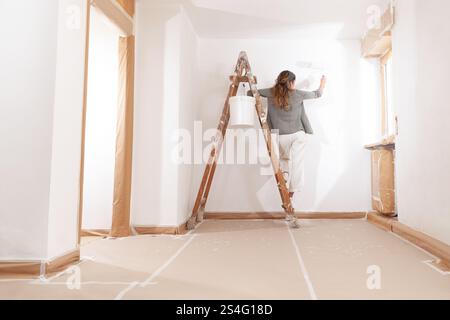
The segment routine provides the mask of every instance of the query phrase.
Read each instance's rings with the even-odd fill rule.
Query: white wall
[[[46,255],[46,234],[48,219],[50,175],[53,102],[54,96],[57,22],[57,6],[53,0],[23,0],[21,1],[0,1],[0,19],[1,23],[0,34],[3,44],[0,53],[0,82],[2,86],[0,93],[0,146],[1,153],[0,162],[0,260],[27,259],[40,259]]]
[[[194,122],[199,118],[200,108],[199,104],[200,98],[198,68],[198,38],[187,15],[182,11],[180,18],[180,25],[181,31],[180,38],[180,43],[182,51],[180,57],[180,75],[179,80],[180,86],[179,90],[180,94],[179,107],[179,118],[178,127],[187,130],[192,134],[194,131]],[[177,224],[185,222],[191,213],[194,200],[190,192],[193,188],[192,180],[194,168],[188,164],[183,164],[178,166],[179,173],[178,178],[178,196],[179,194]],[[173,156],[173,148],[174,144],[172,138],[172,148],[171,152]]]
[[[91,14],[90,37],[88,98],[87,108],[86,127],[85,173],[84,182],[83,229],[110,229],[112,221],[116,141],[116,130],[118,95],[118,65],[119,61],[118,52],[119,35],[115,28],[96,10],[92,10]]]
[[[135,129],[134,133],[132,203],[132,224],[137,225],[159,225],[174,226],[186,221],[189,197],[184,191],[189,190],[191,168],[179,166],[172,161],[172,152],[177,143],[173,139],[175,133],[181,127],[191,130],[198,106],[195,102],[195,82],[197,38],[181,5],[152,4],[148,2],[139,2],[137,8],[136,43],[137,41],[136,74]]]
[[[87,2],[83,0],[59,0],[57,57],[53,123],[53,137],[49,217],[47,258],[49,259],[63,254],[78,247],[78,218],[82,129],[86,36],[86,28]]]
[[[228,77],[232,73],[239,51],[246,50],[254,71],[260,82],[258,88],[271,87],[280,71],[287,69],[297,73],[299,88],[311,90],[318,88],[321,72],[328,76],[328,85],[324,97],[319,100],[306,102],[306,109],[316,134],[311,138],[306,161],[306,190],[300,197],[296,198],[294,203],[296,210],[319,212],[327,211],[340,212],[365,211],[370,210],[370,153],[362,147],[376,138],[376,124],[373,120],[378,102],[377,85],[371,87],[366,84],[376,84],[378,71],[374,63],[361,59],[359,40],[337,41],[325,37],[324,40],[305,39],[301,40],[276,40],[202,39],[200,43],[200,72],[203,76],[201,94],[202,117],[204,129],[215,128],[221,113],[229,84]],[[225,165],[218,168],[207,207],[207,211],[282,211],[280,199],[273,176],[261,176],[259,165]],[[196,168],[195,190],[198,186],[204,166]],[[309,63],[318,70],[310,70],[304,67]],[[310,87],[303,88],[310,82]]]
[[[1,2],[2,39],[8,44],[1,50],[1,83],[5,86],[1,92],[2,119],[1,134],[8,139],[1,139],[3,154],[0,165],[2,172],[1,201],[0,260],[46,260],[63,254],[77,247],[78,205],[80,166],[83,95],[86,0],[27,1]]]
[[[397,185],[399,218],[401,222],[450,244],[450,200],[449,196],[450,174],[449,166],[450,162],[450,136],[448,132],[448,120],[450,116],[449,103],[446,95],[448,83],[450,83],[450,63],[448,58],[450,54],[450,30],[447,25],[450,2],[443,0],[420,1],[416,0],[397,0],[397,9],[396,24],[393,33],[393,61],[395,86],[394,97],[399,120],[399,133],[397,145]]]

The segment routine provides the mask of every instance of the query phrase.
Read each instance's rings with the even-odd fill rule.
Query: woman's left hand
[[[327,80],[324,74],[321,79],[320,89],[323,90],[325,88]]]

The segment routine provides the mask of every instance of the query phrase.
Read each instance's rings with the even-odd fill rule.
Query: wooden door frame
[[[77,232],[78,246],[81,242],[84,200],[84,187],[86,128],[87,101],[88,91],[89,67],[89,55],[90,31],[91,6],[94,6],[102,12],[110,21],[118,27],[124,37],[131,37],[134,39],[134,28],[135,0],[85,0],[87,5],[86,26],[85,59],[84,89],[83,100],[82,123],[81,155],[80,166],[80,176],[78,218],[78,228]],[[134,57],[129,61],[132,65],[133,72],[119,79],[121,87],[126,86],[130,91],[130,82],[132,95],[134,91],[134,81],[129,81],[131,77],[134,80]],[[131,176],[125,174],[119,178],[116,172],[120,171],[116,166],[115,171],[115,185],[125,183],[131,187]],[[115,193],[114,203],[123,198],[129,198],[130,190],[126,190],[122,188],[119,193]],[[132,125],[125,127],[127,122],[123,121],[118,123],[118,131],[128,133],[133,130]],[[132,139],[125,139],[126,143],[131,145],[127,145],[127,153],[132,151]],[[134,48],[129,48],[134,52],[135,41],[127,41]],[[127,212],[128,216],[130,208],[128,204]],[[131,101],[131,109],[134,105]],[[117,68],[120,69],[119,62]],[[117,154],[116,156],[116,164],[117,166]],[[118,136],[117,140],[122,138]],[[121,41],[120,37],[117,41]],[[128,162],[127,165],[132,165]],[[122,172],[127,172],[127,169]]]

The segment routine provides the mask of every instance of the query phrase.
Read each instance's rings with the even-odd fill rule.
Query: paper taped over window
[[[395,200],[394,159],[394,150],[388,150],[382,149],[372,151],[372,206],[374,210],[386,215],[394,215],[396,211]]]

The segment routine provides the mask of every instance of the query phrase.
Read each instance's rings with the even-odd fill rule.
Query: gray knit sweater
[[[303,131],[308,134],[312,134],[314,133],[304,107],[304,100],[320,98],[324,92],[320,89],[312,92],[297,90],[292,91],[290,94],[289,101],[290,105],[288,111],[285,110],[276,106],[272,89],[263,89],[259,91],[260,95],[268,99],[268,124],[272,130],[279,130],[279,135],[288,135]],[[248,95],[252,95],[250,91]]]

